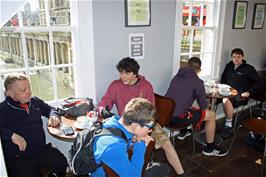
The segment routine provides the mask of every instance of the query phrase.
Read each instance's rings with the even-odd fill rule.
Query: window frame
[[[0,71],[0,75],[16,72],[25,72],[29,76],[29,72],[43,69],[51,69],[51,73],[53,81],[52,83],[53,87],[53,100],[47,102],[57,104],[63,100],[58,98],[57,82],[55,73],[57,68],[73,67],[74,77],[73,75],[75,95],[72,96],[77,96],[78,94],[77,88],[79,88],[78,85],[83,85],[76,82],[78,76],[77,75],[78,60],[77,57],[78,49],[74,47],[79,45],[75,44],[78,40],[77,30],[78,14],[77,16],[78,10],[78,6],[77,1],[69,1],[70,11],[70,16],[71,24],[69,25],[51,26],[50,23],[45,24],[48,26],[23,26],[22,19],[22,9],[27,2],[23,6],[19,8],[15,14],[18,14],[19,22],[19,27],[5,27],[0,30],[1,32],[5,32],[20,33],[20,35],[22,46],[22,52],[24,63],[24,67],[22,68],[9,69],[4,71]],[[34,32],[38,33],[43,32],[48,33],[49,37],[49,45],[50,57],[51,63],[47,66],[39,66],[29,67],[28,60],[28,54],[27,49],[26,38],[25,34],[28,33],[34,33]],[[72,63],[66,64],[55,64],[54,53],[53,36],[53,32],[70,32],[72,41]],[[50,22],[48,20],[49,18],[48,1],[45,0],[46,22]],[[4,98],[4,90],[5,89],[0,89],[0,99],[3,100]],[[0,84],[3,88],[3,80]]]
[[[174,47],[173,70],[173,75],[175,75],[180,67],[181,60],[181,56],[185,55],[181,52],[182,30],[185,29],[195,30],[199,29],[208,30],[213,30],[214,35],[214,39],[213,52],[212,50],[213,55],[212,58],[213,58],[210,70],[209,69],[209,74],[204,76],[200,76],[203,80],[214,79],[218,80],[220,69],[219,65],[221,58],[221,52],[223,37],[223,33],[224,27],[223,27],[225,16],[225,12],[226,2],[222,2],[217,0],[213,0],[213,3],[211,0],[205,0],[207,1],[199,0],[181,1],[177,0],[176,3],[176,15],[175,36]],[[200,23],[201,25],[197,26],[184,26],[183,23],[183,2],[189,2],[190,4],[189,19],[189,23],[191,23],[191,11],[193,2],[202,3],[206,2],[208,3],[212,3],[214,9],[213,10],[213,15],[212,17],[214,21],[212,26],[200,26],[202,25],[202,20],[203,15],[201,15],[200,19]],[[202,51],[203,46],[202,48],[201,46],[201,54],[211,53]],[[204,45],[203,43],[206,41],[202,40],[202,45]],[[191,56],[193,54],[191,53],[187,53]],[[203,10],[203,8],[201,8],[201,13]],[[201,37],[204,39],[204,36]]]

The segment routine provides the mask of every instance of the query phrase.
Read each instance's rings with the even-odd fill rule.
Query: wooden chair
[[[170,124],[170,120],[174,111],[176,103],[175,102],[172,98],[165,97],[155,93],[155,102],[156,108],[159,118],[158,123],[163,127],[165,127],[169,129],[170,131],[170,137],[172,137],[172,141],[174,146],[175,144],[175,138],[173,135],[174,131],[177,131],[189,127],[187,126],[191,126],[191,124],[185,125],[175,126],[177,125],[172,125]],[[194,131],[192,127],[192,132],[193,150],[193,154],[195,151],[195,142]]]
[[[253,132],[255,134],[263,135],[264,137],[265,144],[264,147],[264,151],[262,161],[260,172],[260,176],[262,177],[263,175],[263,169],[265,161],[266,151],[266,120],[260,119],[256,119],[252,118],[254,119],[250,119],[242,122],[242,126],[247,130]]]

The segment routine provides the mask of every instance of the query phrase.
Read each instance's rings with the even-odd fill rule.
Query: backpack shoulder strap
[[[127,141],[127,139],[125,133],[121,130],[117,128],[104,128],[97,134],[95,135],[97,136],[112,135],[114,135],[120,137]]]

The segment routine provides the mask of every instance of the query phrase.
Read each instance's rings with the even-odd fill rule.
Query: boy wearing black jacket
[[[223,99],[223,106],[226,117],[225,127],[224,128],[221,134],[221,136],[225,138],[229,137],[232,133],[232,129],[233,109],[236,107],[247,104],[248,100],[248,98],[252,95],[253,95],[263,87],[262,82],[257,72],[253,66],[246,63],[246,60],[243,59],[244,55],[244,54],[243,50],[239,48],[236,48],[232,50],[231,55],[232,61],[229,62],[226,66],[222,74],[221,79],[221,83],[224,84],[230,85],[230,86],[238,91],[238,95],[236,97]]]

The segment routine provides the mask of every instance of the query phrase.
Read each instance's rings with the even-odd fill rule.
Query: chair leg
[[[249,104],[249,109],[251,118],[253,118],[252,109],[252,108]]]
[[[172,138],[172,143],[174,147],[175,145],[175,137],[172,135],[174,135],[174,131],[172,130],[170,130],[170,138]]]
[[[241,126],[241,125],[238,126],[234,128],[236,129],[234,133],[233,132],[233,136],[232,140],[228,149],[228,153],[229,153],[231,149],[236,138],[238,132]]]
[[[193,154],[195,154],[195,136],[193,127],[193,125],[191,129],[192,133],[192,137],[193,149]]]
[[[236,130],[237,122],[240,112],[239,111],[239,107],[237,107],[236,110],[236,114],[234,120],[233,131],[233,135],[234,135]]]
[[[262,158],[261,168],[260,171],[261,177],[263,177],[263,171],[265,159],[266,153],[266,136],[264,139],[265,143],[264,148],[263,160]]]

